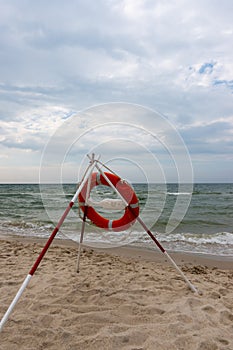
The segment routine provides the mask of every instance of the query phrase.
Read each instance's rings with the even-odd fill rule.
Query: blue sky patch
[[[213,72],[213,68],[215,64],[216,63],[207,63],[209,62],[205,63],[200,67],[199,72],[201,74],[211,74]]]

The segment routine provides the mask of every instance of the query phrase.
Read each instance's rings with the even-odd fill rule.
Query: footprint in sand
[[[225,311],[221,311],[220,314],[220,322],[225,325],[229,325],[233,324],[233,314],[227,310],[223,310]]]
[[[202,310],[210,314],[216,314],[216,312],[217,312],[215,308],[210,305],[207,305],[203,307]]]
[[[220,288],[219,291],[220,295],[225,296],[230,292],[225,288]]]
[[[217,350],[219,349],[216,343],[212,341],[203,341],[203,343],[202,341],[197,349],[198,350]]]

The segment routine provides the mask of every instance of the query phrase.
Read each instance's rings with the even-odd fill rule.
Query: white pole
[[[91,173],[92,173],[95,166],[95,162],[90,164],[89,165],[87,169],[86,173],[79,186],[75,194],[72,199],[72,202],[75,202],[77,200],[78,196],[82,190],[85,184]]]
[[[166,250],[164,253],[169,260],[180,274],[183,278],[185,282],[186,282],[192,292],[193,291],[195,293],[199,294],[203,294],[201,292],[197,290],[195,286],[190,282],[183,272],[177,265],[175,262],[167,252]]]
[[[87,205],[88,200],[90,193],[90,188],[92,175],[92,171],[89,175],[88,179],[86,195],[84,206],[84,212],[82,225],[80,239],[78,251],[77,261],[77,265],[76,269],[77,273],[79,273],[80,259],[82,248],[83,239],[84,235],[85,225],[87,213],[88,208],[86,207]],[[93,163],[94,161],[94,155],[93,153],[91,162]]]
[[[4,325],[8,319],[15,306],[17,303],[23,292],[29,283],[31,278],[32,278],[32,275],[28,274],[21,286],[12,302],[9,307],[7,311],[3,317],[0,323],[0,333],[2,330]]]

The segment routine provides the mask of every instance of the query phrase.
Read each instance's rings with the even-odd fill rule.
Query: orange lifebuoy
[[[86,201],[86,197],[88,180],[86,182],[83,188],[78,197],[79,205],[82,211],[85,212],[87,217],[92,223],[101,228],[113,231],[121,231],[125,230],[131,226],[135,221],[139,214],[139,206],[138,199],[134,191],[130,185],[125,181],[124,181],[118,176],[114,174],[105,172],[104,175],[106,176],[128,204],[125,208],[124,215],[120,218],[115,220],[111,220],[106,218],[102,216],[91,206],[85,205]],[[92,173],[90,184],[90,191],[96,186],[100,185],[111,186],[107,181],[102,174],[96,173]]]

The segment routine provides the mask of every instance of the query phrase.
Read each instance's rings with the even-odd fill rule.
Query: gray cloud
[[[233,2],[225,0],[220,3],[216,0],[196,1],[144,1],[114,0],[93,2],[72,0],[67,3],[61,0],[32,2],[28,0],[7,2],[0,0],[0,118],[3,136],[2,144],[5,153],[11,147],[35,150],[47,142],[48,138],[62,121],[75,111],[100,103],[119,101],[141,104],[159,111],[167,117],[180,131],[193,155],[210,153],[228,157],[231,151],[232,113],[233,108],[232,95],[233,84],[232,45],[233,28],[232,21]],[[37,127],[36,120],[40,120],[43,132],[34,135],[28,128],[28,123],[31,118],[33,127]],[[18,123],[15,132],[10,134],[6,121]]]
[[[223,155],[227,154],[232,155],[233,153],[233,137],[232,139],[233,131],[233,119],[230,121],[224,120],[214,121],[210,123],[205,123],[198,125],[189,126],[187,129],[181,130],[181,134],[185,141],[191,153],[195,154],[199,154],[203,153],[211,155]]]

